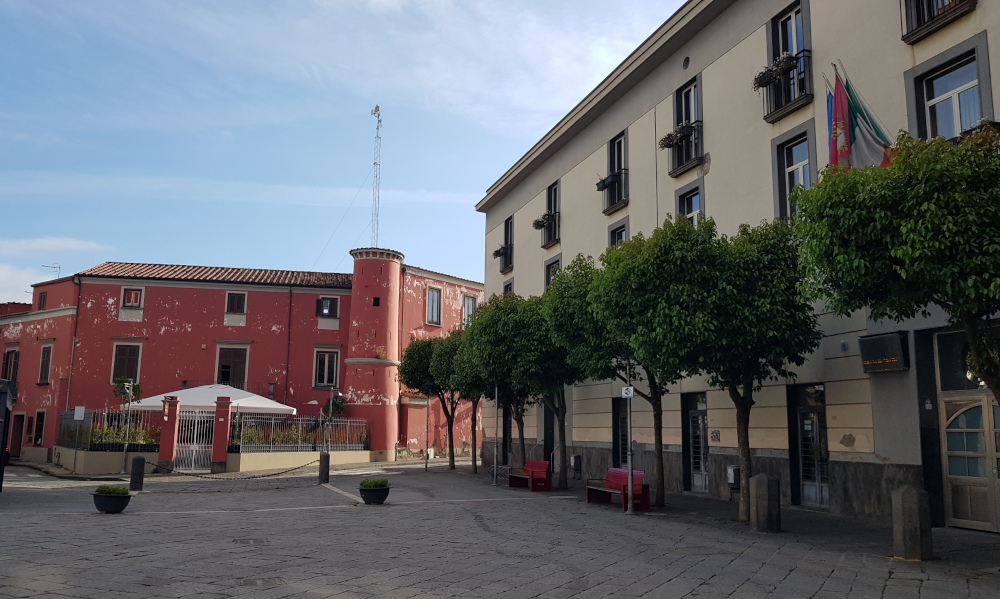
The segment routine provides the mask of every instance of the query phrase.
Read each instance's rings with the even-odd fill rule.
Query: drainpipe
[[[78,326],[80,314],[82,290],[82,280],[78,277],[74,277],[74,282],[77,286],[78,290],[77,303],[77,311],[74,317],[74,325],[71,349],[71,356],[67,381],[66,396],[66,402],[65,411],[69,410],[71,384],[72,380],[75,352],[75,348],[77,344],[77,338]]]
[[[290,343],[292,320],[292,310],[293,290],[290,285],[289,293],[288,318],[286,336],[286,363],[284,382],[283,403],[288,406],[288,385],[290,365]]]

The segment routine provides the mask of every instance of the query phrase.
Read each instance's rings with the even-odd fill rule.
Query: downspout
[[[405,266],[401,264],[400,272],[399,295],[399,311],[397,337],[398,350],[397,355],[398,360],[402,361],[403,347],[402,343],[403,333],[403,316],[405,295],[403,290],[405,283]],[[402,389],[400,388],[397,402],[397,424],[403,421],[402,414],[403,407],[402,400]],[[400,440],[407,439],[406,435],[406,431],[400,431],[397,443],[397,448]],[[402,383],[399,380],[399,367],[397,367],[396,377],[402,387]],[[397,462],[398,460],[398,449],[397,451]]]
[[[289,290],[289,296],[288,315],[286,337],[286,362],[284,387],[283,396],[283,404],[288,405],[288,387],[290,364],[290,343],[292,320],[292,311],[293,289],[290,285]]]
[[[67,376],[66,402],[65,411],[69,411],[70,397],[70,392],[72,380],[75,353],[75,349],[77,342],[78,325],[80,316],[82,289],[82,280],[78,277],[74,277],[74,282],[77,286],[78,290],[77,304],[76,305],[77,310],[74,316],[74,326],[72,339],[71,354],[68,377]]]

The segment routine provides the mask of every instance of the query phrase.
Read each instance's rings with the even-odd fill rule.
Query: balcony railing
[[[950,23],[971,12],[976,8],[977,0],[905,0],[905,23],[906,29],[901,40],[911,45],[921,40]]]
[[[507,244],[502,246],[494,252],[494,257],[500,259],[500,271],[503,275],[509,272],[513,269],[513,244]]]
[[[811,54],[809,50],[803,50],[794,56],[795,60],[791,68],[776,75],[764,89],[764,120],[769,123],[774,123],[811,102],[814,94],[811,64]]]
[[[610,174],[604,179],[600,180],[597,184],[597,190],[604,193],[603,209],[603,213],[607,215],[617,211],[628,205],[628,169],[621,169],[620,171]]]
[[[552,213],[547,213],[551,215],[541,230],[541,248],[548,248],[553,246],[559,242],[559,226],[560,212],[554,212]]]
[[[676,177],[696,167],[704,162],[703,133],[701,120],[678,126],[682,134],[682,140],[671,148],[671,170],[667,173],[671,177]]]

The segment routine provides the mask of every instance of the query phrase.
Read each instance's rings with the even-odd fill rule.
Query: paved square
[[[782,512],[790,532],[762,536],[724,516],[733,505],[683,496],[669,496],[670,508],[656,514],[627,516],[607,505],[586,505],[579,487],[566,492],[538,493],[491,486],[487,476],[435,468],[431,470],[390,466],[332,473],[331,488],[318,485],[314,476],[212,481],[185,477],[148,478],[145,489],[120,516],[96,514],[89,493],[100,483],[30,477],[26,468],[12,468],[0,498],[0,597],[342,597],[552,597],[692,597],[943,598],[1000,596],[998,535],[935,530],[937,549],[946,559],[920,563],[892,560],[889,530],[844,519],[792,510]],[[352,498],[366,471],[389,477],[393,487],[386,506],[358,506]]]

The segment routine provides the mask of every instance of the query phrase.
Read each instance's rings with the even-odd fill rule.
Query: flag
[[[895,150],[867,107],[860,99],[849,82],[845,84],[837,73],[833,92],[828,92],[827,99],[830,154],[830,164],[842,166],[846,168],[876,165],[884,167],[890,165],[895,155]]]

